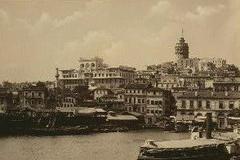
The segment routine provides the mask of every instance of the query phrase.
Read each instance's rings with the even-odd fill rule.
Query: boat
[[[140,151],[138,156],[138,160],[229,160],[233,157],[240,155],[240,147],[238,139],[215,138],[212,135],[212,124],[211,114],[208,112],[206,122],[206,135],[207,136],[203,137],[203,129],[194,127],[192,130],[191,138],[187,139],[179,140],[165,141],[161,142],[152,140],[147,140],[144,145],[140,147]]]
[[[50,136],[61,135],[73,135],[84,134],[88,134],[90,131],[89,127],[85,126],[76,126],[72,127],[61,127],[45,128],[32,128],[28,131],[32,134],[30,135],[46,135]]]
[[[140,151],[138,158],[138,160],[229,160],[230,156],[226,147],[226,141],[217,140],[215,139],[210,139],[200,138],[196,140],[189,139],[183,140],[166,141],[162,142],[158,142],[150,140],[147,140],[143,146],[141,146]]]

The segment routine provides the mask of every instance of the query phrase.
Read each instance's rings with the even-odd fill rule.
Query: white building
[[[135,68],[120,66],[118,67],[113,67],[102,70],[100,70],[93,72],[93,78],[94,84],[98,87],[115,88],[123,87],[127,84],[131,82],[135,79],[136,74],[135,73]]]

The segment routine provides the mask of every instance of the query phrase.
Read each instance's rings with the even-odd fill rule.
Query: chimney
[[[212,128],[213,130],[212,125],[212,113],[207,113],[206,116],[206,139],[212,139]]]

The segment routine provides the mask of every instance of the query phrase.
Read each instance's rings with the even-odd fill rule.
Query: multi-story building
[[[88,59],[80,58],[79,61],[79,68],[77,69],[63,69],[59,70],[57,67],[56,71],[56,75],[55,75],[57,83],[57,87],[66,88],[73,90],[76,86],[83,85],[87,85],[91,84],[93,75],[93,72],[96,71],[101,70],[107,67],[107,65],[103,63],[103,59],[96,57],[94,58]],[[59,72],[60,70],[60,74]]]
[[[20,100],[22,107],[40,108],[42,108],[46,107],[46,88],[41,87],[37,86],[30,86],[32,87],[25,88],[22,90],[22,94],[20,98]]]
[[[74,69],[60,70],[58,70],[58,67],[57,70],[57,75],[56,73],[57,82],[57,86],[62,87],[60,88],[65,88],[73,90],[76,87],[80,85],[84,85],[85,83],[85,78],[84,74],[79,72],[79,71]],[[59,71],[60,71],[60,75],[59,72]]]
[[[181,70],[181,71],[186,70],[190,70],[187,72],[190,72],[185,74],[191,74],[195,73],[199,71],[199,63],[200,59],[198,58],[186,58],[184,59],[178,59],[177,62],[177,68]]]
[[[90,59],[80,58],[79,61],[79,70],[82,72],[86,72],[84,73],[89,72],[87,73],[102,69],[106,68],[106,64],[104,64],[103,59],[98,57],[95,57]]]
[[[127,84],[131,82],[135,79],[136,75],[135,72],[135,68],[122,66],[118,66],[120,67],[113,67],[102,70],[100,70],[93,72],[93,78],[94,84],[98,87],[115,88],[122,88]]]
[[[147,91],[149,87],[149,85],[148,84],[132,83],[133,84],[128,84],[125,89],[125,96],[126,110],[129,112],[136,112],[144,114],[146,111],[146,105]]]
[[[240,82],[239,78],[233,78],[225,77],[227,78],[217,79],[213,82],[213,89],[216,91],[233,91],[240,92]]]
[[[57,107],[77,107],[77,100],[76,95],[69,91],[70,92],[65,92],[62,94],[60,106]]]
[[[173,106],[171,96],[171,92],[159,88],[153,87],[148,84],[147,84],[131,83],[133,84],[128,84],[125,89],[125,101],[126,107],[125,109],[129,112],[137,112],[145,115],[145,122],[148,124],[153,124],[157,122],[160,117],[164,116],[168,116],[172,113],[171,112]]]
[[[169,90],[173,89],[174,88],[182,87],[184,83],[181,80],[180,82],[179,75],[172,74],[168,74],[166,75],[162,75],[158,76],[158,79],[157,77],[153,85],[153,86],[164,89]]]
[[[222,58],[201,58],[199,62],[199,70],[202,71],[206,71],[212,68],[211,67],[209,64],[213,64],[214,66],[218,68],[222,67],[226,65],[226,60]]]
[[[183,75],[179,76],[179,81],[181,82],[181,86],[184,87],[188,88],[189,89],[203,89],[208,87],[212,85],[211,84],[207,84],[207,82],[211,83],[208,81],[212,80],[212,77],[211,76],[207,76],[193,75],[183,76],[185,75],[181,76]]]
[[[180,95],[178,95],[177,100],[177,119],[187,119],[183,117],[195,116],[193,117],[198,120],[198,117],[205,117],[207,112],[208,113],[212,113],[213,117],[213,121],[217,123],[218,127],[219,128],[223,129],[227,128],[228,122],[227,124],[228,116],[234,108],[240,109],[240,93],[238,92],[218,92],[208,91],[204,90],[206,91],[194,91],[196,92],[190,91],[186,92]]]
[[[97,100],[104,96],[113,95],[113,92],[111,91],[112,90],[104,87],[99,87],[93,90],[93,99],[96,100]]]

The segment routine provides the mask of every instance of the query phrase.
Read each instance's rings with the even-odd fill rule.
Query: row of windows
[[[135,97],[133,98],[127,98],[126,97],[125,102],[130,103],[136,104],[137,103],[142,104],[140,103],[145,103],[145,99],[139,99],[141,98],[136,99]]]
[[[63,81],[65,85],[70,84],[82,84],[83,82],[83,80],[81,79],[71,79],[69,80],[70,79],[66,80]]]
[[[162,105],[162,101],[157,101],[151,100],[147,100],[147,104],[156,105]]]
[[[25,101],[25,104],[35,105],[38,104],[40,105],[44,103],[43,102],[42,100],[32,100],[30,101]]]
[[[74,103],[75,100],[72,98],[66,98],[65,97],[64,102],[70,102]]]
[[[117,79],[98,79],[100,80],[95,80],[96,83],[121,83],[124,81]]]
[[[126,77],[133,78],[134,76],[134,74],[124,73],[118,73],[120,74],[112,73],[96,73],[95,72],[94,77],[113,77],[117,76]]]
[[[74,107],[74,104],[65,104],[64,102],[63,107]]]
[[[137,112],[144,113],[145,112],[145,108],[143,107],[134,108],[132,107],[128,107],[127,111],[128,110],[130,112]]]
[[[78,77],[77,74],[71,74],[67,75],[63,75],[63,78],[77,78]]]
[[[107,94],[109,92],[105,90],[96,90],[95,93],[98,94]]]
[[[126,93],[145,93],[145,91],[139,90],[126,90]]]
[[[102,73],[101,75],[100,73],[98,74],[96,74],[95,72],[94,77],[109,77],[116,76],[118,75],[114,73],[112,74],[113,73],[105,74]]]
[[[157,110],[151,110],[147,109],[147,113],[157,114],[161,114],[162,112],[163,111]]]
[[[87,68],[91,66],[91,67],[95,67],[95,63],[90,63],[92,64],[88,63],[85,63],[87,64],[80,64],[81,69],[82,68],[86,67]]]
[[[129,93],[134,93],[145,94],[146,92],[146,91],[141,90],[137,90],[129,89],[124,92]],[[151,91],[153,92],[147,92],[148,93],[146,94],[153,95],[160,95],[160,93],[155,91]]]
[[[36,96],[40,96],[40,97],[44,94],[41,92],[25,92],[25,96],[32,96],[32,97]]]
[[[224,101],[219,101],[218,106],[220,109],[224,109],[225,108]],[[229,101],[228,103],[229,105],[227,106],[231,109],[235,108],[234,107],[235,102],[233,101]],[[203,107],[203,103],[200,99],[198,102],[197,100],[197,106],[198,108],[202,108]],[[206,102],[206,108],[209,109],[211,108],[211,103],[208,99]],[[189,103],[190,108],[194,108],[194,101],[192,100],[190,100]],[[180,107],[185,108],[186,108],[186,100],[182,100],[182,106]],[[239,107],[240,105],[240,100],[239,102]]]

